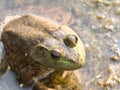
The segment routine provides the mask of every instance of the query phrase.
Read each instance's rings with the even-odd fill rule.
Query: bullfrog
[[[27,15],[23,15],[19,17],[9,21],[4,27],[2,32],[1,39],[4,45],[5,49],[5,56],[3,61],[4,61],[10,66],[13,71],[17,73],[18,77],[17,77],[20,82],[25,85],[33,85],[35,82],[37,86],[41,86],[41,84],[39,85],[40,82],[44,82],[44,85],[48,81],[50,82],[51,80],[55,81],[56,80],[60,81],[60,82],[65,80],[65,78],[59,79],[57,78],[60,77],[67,76],[66,72],[72,71],[80,68],[84,65],[85,61],[85,50],[82,42],[80,38],[75,32],[75,31],[68,26],[66,25],[60,25],[57,23],[52,21],[52,20],[37,16],[38,15],[29,14]],[[34,87],[34,90],[42,90],[40,89],[35,89]]]

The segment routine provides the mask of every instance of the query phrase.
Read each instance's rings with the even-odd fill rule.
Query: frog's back
[[[32,44],[33,46],[35,42],[35,44],[38,43],[39,43],[43,41],[46,36],[47,39],[47,37],[49,38],[53,36],[49,33],[51,32],[59,29],[59,25],[56,24],[46,19],[41,17],[41,18],[37,16],[33,15],[25,15],[23,16],[22,16],[19,18],[13,20],[9,22],[7,23],[9,24],[6,24],[3,30],[2,36],[2,40],[5,41],[7,40],[8,42],[10,38],[11,38],[14,39],[9,41],[11,41],[10,43],[18,40],[19,41],[20,41],[19,43],[17,42],[16,44],[20,44],[22,42],[23,44],[21,45],[27,45],[24,43],[28,43],[29,46],[29,43],[32,48]],[[30,48],[30,47],[26,46],[29,48]],[[8,36],[9,38],[7,38]],[[22,40],[24,41],[21,41]]]
[[[51,20],[48,20],[43,17],[39,17],[35,15],[26,15],[22,16],[12,20],[13,21],[8,22],[8,24],[4,27],[6,28],[10,27],[14,27],[15,29],[15,26],[24,26],[31,27],[37,30],[42,30],[40,29],[44,30],[42,29],[56,30],[58,28],[58,24],[50,21]]]

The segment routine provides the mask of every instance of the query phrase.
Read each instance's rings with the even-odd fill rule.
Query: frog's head
[[[59,30],[52,32],[51,31],[51,36],[53,37],[46,38],[43,43],[41,43],[34,47],[34,49],[32,51],[31,56],[33,59],[34,60],[40,63],[40,65],[44,66],[45,67],[57,69],[62,70],[74,70],[79,68],[84,64],[85,58],[85,51],[82,43],[80,39],[76,33],[70,28],[68,26],[64,26],[62,25]]]

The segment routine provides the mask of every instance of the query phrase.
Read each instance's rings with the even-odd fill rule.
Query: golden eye
[[[71,34],[67,35],[64,39],[65,46],[66,45],[69,47],[75,47],[78,41],[78,40],[77,36]]]
[[[59,60],[60,57],[60,53],[56,51],[51,51],[51,57],[55,60]]]

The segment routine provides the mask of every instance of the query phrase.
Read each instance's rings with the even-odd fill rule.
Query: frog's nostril
[[[78,41],[78,39],[76,35],[71,34],[67,35],[64,39],[65,46],[66,45],[70,47],[72,47],[76,46],[76,45]]]

